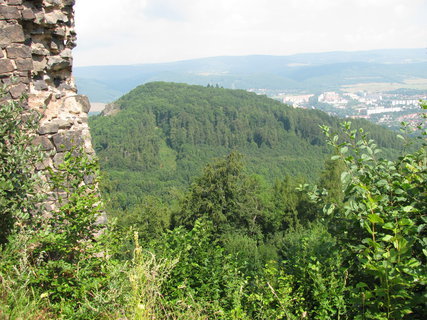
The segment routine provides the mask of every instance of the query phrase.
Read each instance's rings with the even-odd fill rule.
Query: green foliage
[[[170,228],[171,220],[171,215],[170,208],[162,203],[156,198],[152,196],[148,196],[143,199],[141,204],[135,206],[127,211],[126,215],[118,214],[117,219],[117,224],[119,225],[124,229],[128,229],[131,227],[138,232],[139,239],[141,239],[143,243],[147,243],[152,240],[158,238]]]
[[[426,307],[426,268],[425,215],[427,207],[426,196],[426,170],[427,160],[425,147],[414,153],[407,154],[394,161],[378,158],[379,150],[373,140],[369,139],[362,129],[359,130],[360,139],[356,139],[357,130],[352,130],[349,123],[343,123],[344,134],[349,139],[341,143],[336,135],[330,135],[329,130],[325,130],[330,144],[334,146],[347,168],[342,177],[345,188],[345,209],[339,222],[342,223],[343,233],[339,236],[342,244],[348,246],[348,260],[357,257],[357,261],[351,263],[353,276],[352,281],[355,308],[362,308],[362,312],[357,312],[357,319],[389,319],[416,318],[424,312]]]
[[[171,197],[168,191],[173,187],[181,189],[186,188],[207,163],[218,157],[225,156],[234,150],[245,155],[248,171],[264,177],[270,183],[286,174],[290,176],[299,176],[314,180],[320,174],[324,160],[330,151],[324,141],[319,125],[325,124],[338,129],[338,119],[333,118],[322,112],[311,110],[295,109],[269,98],[240,90],[233,90],[211,87],[192,86],[183,84],[156,82],[138,87],[114,102],[119,111],[116,115],[91,117],[90,124],[95,149],[100,158],[102,170],[106,172],[111,182],[106,191],[118,198],[116,206],[127,208],[139,203],[148,193],[169,201]],[[369,130],[384,148],[399,148],[400,141],[391,133],[382,128],[363,121],[356,121],[358,125],[362,126]]]
[[[311,319],[330,319],[334,318],[338,319],[346,314],[346,296],[348,271],[344,265],[342,253],[337,244],[335,237],[328,232],[325,226],[317,222],[303,229],[293,230],[287,233],[283,239],[281,253],[284,260],[284,264],[283,268],[294,280],[294,287],[302,298],[298,305],[308,314]]]
[[[155,243],[154,248],[156,255],[169,261],[177,261],[171,272],[170,277],[166,280],[163,293],[168,300],[170,304],[178,306],[184,303],[183,307],[187,304],[196,304],[202,307],[204,314],[211,318],[216,314],[215,318],[229,318],[228,315],[239,309],[241,302],[241,291],[245,284],[245,280],[240,272],[237,264],[233,257],[226,253],[215,238],[213,224],[205,219],[200,219],[194,222],[194,227],[189,231],[181,227],[175,229],[167,234],[159,241]]]
[[[287,319],[292,320],[306,317],[306,313],[301,306],[303,299],[300,293],[295,286],[295,278],[291,275],[287,273],[283,269],[279,269],[274,262],[269,262],[265,267],[260,274],[257,275],[254,280],[252,290],[246,293],[246,312],[248,315],[248,319],[266,320],[269,319]]]
[[[7,236],[13,231],[14,227],[19,227],[15,223],[19,220],[28,219],[39,199],[37,188],[40,184],[38,177],[34,172],[36,164],[40,162],[43,156],[38,147],[34,146],[32,135],[34,135],[39,119],[39,115],[31,111],[25,109],[21,103],[14,101],[10,101],[1,105],[0,110],[0,223],[1,227],[0,232],[0,245],[7,241]]]
[[[66,299],[69,310],[62,311],[71,313],[78,309],[79,302],[92,290],[92,286],[97,287],[102,280],[101,259],[95,255],[101,253],[101,249],[95,238],[96,233],[100,230],[101,226],[95,223],[99,212],[99,196],[96,191],[98,168],[96,160],[90,160],[83,150],[65,153],[64,162],[59,165],[58,171],[50,170],[50,179],[52,190],[60,207],[52,212],[50,217],[46,219],[40,218],[37,233],[34,239],[34,249],[31,254],[36,270],[36,276],[32,281],[34,285],[40,287],[49,294],[50,301],[57,304]]]
[[[77,149],[67,153],[57,170],[49,169],[48,187],[58,205],[48,211],[38,203],[36,177],[28,165],[39,161],[37,149],[29,146],[28,130],[36,130],[35,118],[28,123],[19,117],[24,110],[14,104],[0,114],[8,121],[22,120],[17,128],[2,123],[1,151],[5,153],[4,163],[14,174],[1,170],[1,205],[12,204],[11,209],[3,207],[8,236],[0,251],[0,317],[38,319],[56,318],[69,319],[319,319],[422,319],[426,311],[427,209],[427,160],[425,123],[418,125],[425,146],[416,152],[407,152],[396,160],[380,159],[377,146],[362,129],[352,130],[349,123],[344,123],[341,136],[331,133],[327,126],[323,128],[335,153],[332,161],[328,161],[320,178],[321,190],[313,186],[308,194],[305,180],[286,176],[271,187],[262,176],[249,176],[238,153],[234,152],[209,164],[173,207],[168,207],[156,197],[133,195],[136,204],[127,215],[120,216],[121,210],[129,205],[125,197],[127,189],[110,183],[111,194],[123,199],[116,202],[116,216],[121,226],[99,224],[100,202],[97,189],[99,172],[98,163]],[[199,144],[200,151],[179,140],[195,139],[202,131],[193,136],[187,132],[173,133],[178,140],[165,142],[161,134],[154,132],[164,124],[155,122],[151,143],[161,141],[149,156],[133,155],[128,168],[150,168],[150,157],[157,152],[165,175],[183,164],[192,172],[189,160],[179,157],[188,153],[192,158],[210,149],[207,145]],[[260,153],[271,150],[262,136],[246,142],[250,149]],[[288,135],[303,137],[315,145],[323,144],[309,139],[318,135],[312,127]],[[145,90],[170,90],[167,84],[146,86]],[[233,143],[235,137],[219,143],[224,152],[228,150],[222,143]],[[184,122],[169,129],[190,128]],[[134,243],[129,238],[129,227],[135,233]],[[245,100],[246,94],[235,91],[236,96]],[[308,126],[309,119],[295,117]],[[17,158],[16,162],[9,155],[7,147]],[[163,115],[173,122],[180,118]],[[226,138],[218,131],[215,139]],[[149,122],[158,116],[152,115],[145,119]],[[224,89],[209,87],[214,93]],[[187,122],[196,121],[188,114]],[[262,118],[249,116],[255,122]],[[215,97],[222,103],[222,95]]]
[[[212,222],[216,233],[222,233],[239,230],[252,236],[260,233],[259,222],[262,218],[261,205],[257,195],[258,187],[254,180],[243,173],[242,168],[241,156],[235,153],[232,153],[225,158],[221,159],[206,167],[202,176],[193,183],[188,193],[183,200],[181,206],[181,210],[174,215],[174,226],[183,225],[187,227],[193,227],[196,220],[203,217]]]

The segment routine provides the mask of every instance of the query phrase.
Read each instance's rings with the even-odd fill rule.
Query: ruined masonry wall
[[[87,121],[90,107],[88,98],[78,94],[72,76],[72,50],[75,46],[76,36],[74,29],[74,15],[73,6],[76,0],[35,0],[31,1],[17,0],[0,0],[0,84],[8,86],[8,95],[5,99],[18,99],[25,93],[28,97],[27,103],[28,107],[39,111],[43,116],[35,143],[40,144],[44,151],[49,151],[50,156],[37,168],[42,170],[51,164],[55,167],[63,160],[65,152],[70,150],[74,145],[83,145],[88,154],[93,153]]]
[[[92,153],[87,118],[90,105],[87,97],[78,94],[72,78],[72,56],[71,51],[75,46],[76,35],[74,29],[73,10],[74,0],[36,0],[32,1],[14,0],[0,0],[0,82],[9,86],[9,98],[17,99],[24,93],[28,94],[28,106],[41,112],[43,116],[37,139],[45,151],[54,151],[52,158],[46,160],[45,165],[59,163],[64,152],[70,150],[73,145],[84,145],[88,153]]]

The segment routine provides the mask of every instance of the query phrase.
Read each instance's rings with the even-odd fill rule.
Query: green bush
[[[33,145],[33,139],[38,125],[39,115],[32,111],[24,109],[23,103],[15,101],[9,101],[1,105],[0,110],[0,226],[0,245],[7,242],[7,237],[17,228],[22,225],[22,220],[28,220],[32,214],[36,211],[36,206],[39,201],[39,194],[37,189],[40,184],[39,176],[35,172],[36,164],[40,162],[43,158],[43,153],[39,151],[39,148]],[[0,90],[0,98],[4,97]]]

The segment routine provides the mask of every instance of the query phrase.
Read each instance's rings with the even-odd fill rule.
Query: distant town
[[[313,109],[318,109],[326,112],[331,115],[343,118],[362,118],[367,119],[375,123],[391,128],[399,128],[402,122],[415,123],[419,122],[420,104],[420,100],[427,100],[427,92],[420,92],[420,90],[403,89],[386,92],[376,92],[374,93],[365,91],[353,92],[343,92],[329,91],[318,94],[295,94],[276,92],[264,89],[250,89],[249,91],[259,94],[264,94],[296,108]]]

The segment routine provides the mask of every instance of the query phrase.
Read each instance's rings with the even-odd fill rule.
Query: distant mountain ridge
[[[286,90],[290,92],[319,92],[325,90],[336,90],[343,85],[372,82],[402,82],[407,79],[420,78],[427,78],[427,54],[425,49],[387,49],[367,51],[345,52],[309,53],[284,56],[268,56],[262,55],[206,58],[166,63],[134,65],[74,67],[74,74],[80,93],[88,95],[92,102],[111,102],[137,86],[151,81],[164,81],[203,85],[212,84],[218,84],[225,88],[239,89],[262,88],[274,90]]]

